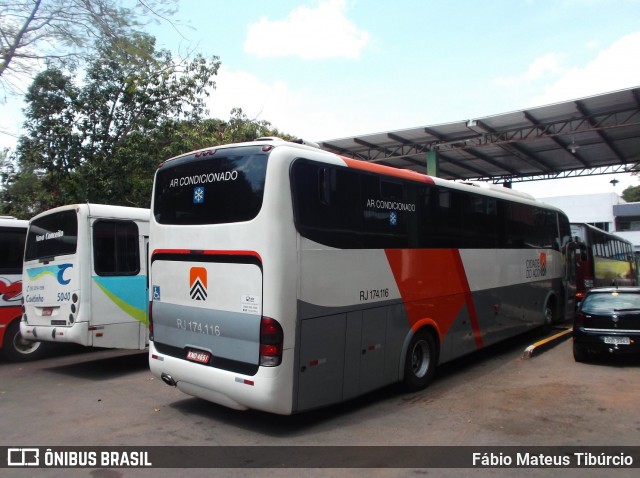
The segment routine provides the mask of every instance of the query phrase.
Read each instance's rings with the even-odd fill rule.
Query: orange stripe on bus
[[[432,321],[437,324],[437,329],[441,340],[447,334],[465,304],[471,319],[471,324],[477,348],[483,347],[482,340],[478,321],[471,293],[458,249],[389,249],[385,252],[399,290],[412,328],[418,324]]]
[[[365,161],[352,159],[341,157],[341,158],[350,168],[362,170],[376,173],[425,183],[434,184],[434,180],[430,177],[411,170],[395,168],[390,166],[382,165]]]
[[[482,348],[483,344],[480,328],[474,302],[462,260],[459,250],[455,250],[455,257],[458,274],[462,281],[463,281],[465,300],[469,314],[475,342],[477,348]]]

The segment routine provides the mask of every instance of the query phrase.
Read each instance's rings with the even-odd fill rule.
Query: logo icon
[[[205,188],[202,186],[198,186],[200,187],[195,187],[193,193],[193,203],[196,204],[200,204],[204,203]]]
[[[540,275],[542,276],[546,276],[547,268],[547,258],[546,253],[542,252],[544,253],[540,253]]]
[[[194,300],[206,300],[207,296],[207,272],[206,268],[200,267],[192,267],[190,270],[190,297]]]
[[[22,298],[22,281],[20,280],[13,282],[8,278],[0,277],[0,302],[19,302]]]
[[[7,455],[7,462],[8,466],[19,466],[24,467],[35,466],[39,466],[39,448],[8,448]]]
[[[73,268],[73,264],[69,263],[64,264],[31,268],[26,271],[30,279],[34,281],[38,280],[47,275],[55,277],[60,285],[66,285],[70,283],[70,279],[66,279],[64,276],[65,271],[70,268]]]
[[[397,225],[397,214],[395,211],[391,211],[389,217],[390,225],[394,226]]]
[[[160,286],[154,285],[153,288],[153,300],[156,301],[160,301],[161,297],[160,290]]]

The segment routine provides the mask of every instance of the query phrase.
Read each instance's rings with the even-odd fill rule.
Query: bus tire
[[[550,298],[547,302],[543,311],[544,315],[544,322],[540,330],[543,336],[550,333],[553,325],[557,322],[556,305],[554,298]]]
[[[437,349],[435,340],[433,334],[427,330],[422,329],[414,334],[408,346],[405,359],[403,384],[405,389],[410,392],[418,391],[427,387],[432,380],[435,373],[437,362]]]
[[[2,352],[7,359],[12,362],[23,362],[40,359],[44,356],[46,347],[42,342],[25,340],[20,333],[20,321],[18,317],[8,325],[4,336]]]

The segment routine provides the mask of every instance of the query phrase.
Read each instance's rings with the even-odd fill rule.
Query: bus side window
[[[138,242],[138,227],[133,221],[116,221],[102,220],[95,223],[93,229],[94,235],[93,240],[94,268],[96,273],[101,276],[118,275],[137,275],[140,271],[140,262]]]
[[[26,229],[18,228],[8,228],[4,229],[0,229],[0,273],[9,274],[22,274],[22,265],[26,235]]]

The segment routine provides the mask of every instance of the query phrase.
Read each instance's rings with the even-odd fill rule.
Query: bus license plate
[[[208,352],[195,350],[188,350],[186,358],[187,360],[195,362],[204,364],[208,364],[208,363],[212,355]]]
[[[630,345],[630,339],[631,338],[627,337],[626,337],[604,336],[604,343],[608,344],[619,345]]]

